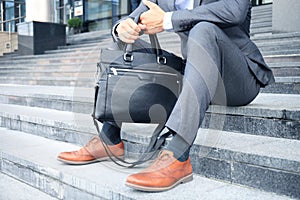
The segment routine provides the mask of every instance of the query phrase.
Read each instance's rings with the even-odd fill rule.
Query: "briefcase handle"
[[[152,49],[154,49],[154,52],[157,57],[157,63],[160,64],[164,64],[164,66],[167,62],[167,60],[165,56],[163,56],[162,50],[161,48],[156,34],[149,34],[149,37]],[[125,44],[125,49],[123,57],[124,61],[128,62],[132,62],[134,58],[133,53],[133,45],[131,44]]]
[[[155,53],[157,57],[157,63],[160,64],[167,64],[167,60],[165,56],[163,56],[162,50],[159,43],[158,38],[156,34],[149,34],[149,37],[152,49],[154,49]],[[123,57],[124,61],[128,62],[132,62],[134,58],[133,55],[133,48],[132,44],[125,44],[125,48],[124,49],[125,51]],[[132,20],[134,20],[134,22],[138,23],[140,16],[139,16]],[[156,4],[156,1],[155,2]]]
[[[158,39],[156,34],[151,34],[153,35],[149,35],[150,40],[151,44],[151,47],[154,49],[156,57],[157,57],[157,63],[159,64],[163,64],[163,65],[167,64],[167,58],[164,56],[163,55]],[[132,51],[133,52],[132,44],[126,44],[125,47],[125,51],[123,57],[124,61],[128,62],[132,62],[134,58]]]

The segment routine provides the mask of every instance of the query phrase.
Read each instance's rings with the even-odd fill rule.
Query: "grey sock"
[[[190,148],[191,146],[179,135],[174,132],[173,131],[174,135],[172,139],[169,144],[168,144],[166,149],[173,152],[174,153],[174,157],[178,160],[182,162],[186,161],[189,157]]]

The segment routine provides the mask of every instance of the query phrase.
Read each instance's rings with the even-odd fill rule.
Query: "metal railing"
[[[4,30],[4,26],[6,23],[10,23],[9,27],[11,27],[11,22],[16,21],[18,21],[20,23],[23,18],[24,20],[25,16],[21,16],[21,17],[14,18],[9,20],[1,21],[1,32],[5,31]],[[12,30],[11,28],[10,30]]]
[[[10,0],[2,0],[0,3],[1,4],[0,11],[1,15],[1,19],[0,23],[1,31],[2,33],[5,29],[5,24],[8,23],[9,23],[9,28],[11,28],[11,23],[15,21],[15,24],[22,22],[22,19],[26,18],[24,17],[26,16],[22,16],[22,5],[24,5],[24,3],[22,2]],[[15,4],[18,9],[19,13],[18,14],[19,17],[16,17],[11,19],[3,20],[4,19],[4,15],[5,11],[4,12],[5,7],[4,9],[4,5],[3,3],[5,2],[11,2]],[[11,30],[13,29],[9,29]]]

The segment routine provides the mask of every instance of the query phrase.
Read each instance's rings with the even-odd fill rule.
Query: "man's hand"
[[[119,39],[124,42],[127,43],[134,43],[135,40],[138,39],[141,28],[130,18],[129,18],[125,20],[120,22],[121,23],[117,26],[116,30],[118,34]]]
[[[143,2],[149,9],[149,10],[140,15],[140,21],[139,28],[143,30],[147,34],[153,34],[161,32],[164,30],[163,27],[163,23],[165,12],[156,4],[152,2],[147,0],[143,0]]]

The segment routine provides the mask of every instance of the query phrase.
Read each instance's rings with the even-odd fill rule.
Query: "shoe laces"
[[[87,147],[93,145],[97,143],[99,139],[98,140],[97,136],[93,136],[92,139],[84,146]]]
[[[154,170],[158,170],[164,168],[168,166],[172,163],[174,162],[173,155],[173,153],[169,151],[168,151],[165,150],[160,152],[158,157],[157,158],[146,170],[148,171],[149,170],[153,171]]]

